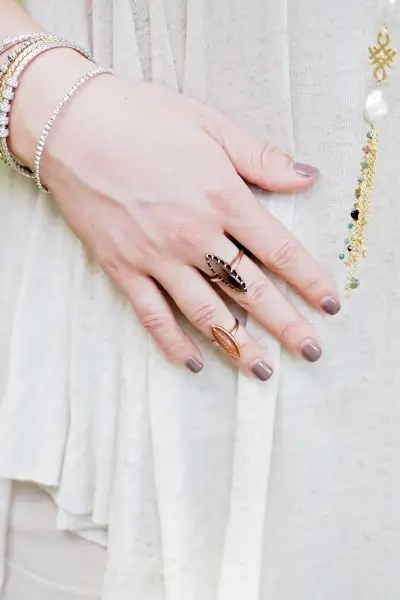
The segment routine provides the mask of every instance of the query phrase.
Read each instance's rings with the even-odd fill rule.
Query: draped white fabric
[[[400,226],[397,205],[399,182],[396,147],[400,132],[399,70],[393,76],[392,113],[383,133],[369,254],[358,293],[334,321],[312,313],[291,293],[291,299],[321,331],[326,355],[318,365],[307,365],[293,360],[250,318],[246,327],[269,349],[275,365],[275,377],[266,385],[241,376],[193,331],[207,359],[203,374],[196,376],[174,368],[159,354],[124,299],[117,294],[61,220],[49,198],[37,194],[32,185],[0,167],[0,547],[0,576],[6,560],[6,542],[11,480],[33,481],[48,488],[58,508],[57,526],[107,547],[108,556],[102,600],[312,600],[397,599],[399,586],[400,478],[397,465],[400,448],[399,366]],[[135,80],[153,80],[215,106],[256,135],[321,168],[321,182],[308,193],[297,198],[258,193],[261,201],[343,282],[344,272],[336,256],[343,245],[364,133],[362,107],[368,84],[367,47],[376,34],[376,1],[267,0],[90,0],[25,0],[26,7],[45,27],[93,48],[98,60]]]

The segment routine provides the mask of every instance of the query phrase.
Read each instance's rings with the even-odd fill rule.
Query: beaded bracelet
[[[54,123],[64,107],[85,83],[91,79],[101,74],[113,74],[113,70],[101,67],[97,67],[79,79],[79,80],[64,97],[59,103],[51,116],[39,139],[34,162],[34,179],[39,189],[44,192],[48,193],[50,191],[41,183],[40,172],[40,165],[44,147],[51,129]]]
[[[8,123],[8,114],[11,108],[11,103],[14,97],[14,88],[18,87],[21,74],[34,59],[41,54],[49,50],[57,48],[69,48],[75,50],[94,63],[94,60],[89,52],[80,46],[63,40],[57,40],[57,41],[45,43],[42,42],[34,43],[19,56],[11,65],[0,85],[0,150],[1,158],[13,169],[23,175],[30,178],[34,178],[34,174],[29,168],[22,165],[15,160],[9,150],[7,140],[9,132],[6,126]]]

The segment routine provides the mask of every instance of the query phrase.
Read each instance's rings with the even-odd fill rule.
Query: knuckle
[[[273,155],[275,148],[266,144],[262,144],[260,147],[256,148],[252,151],[250,156],[251,166],[255,172],[265,168],[268,164],[270,160]]]
[[[214,324],[217,310],[215,306],[208,304],[209,305],[204,305],[196,309],[192,315],[190,320],[193,324],[199,328],[205,326]]]
[[[153,335],[157,336],[165,332],[168,328],[170,324],[168,318],[164,315],[160,313],[155,313],[151,312],[142,316],[142,321],[143,327]]]
[[[182,219],[176,219],[167,226],[166,233],[168,246],[175,250],[184,248],[187,251],[192,252],[192,250],[198,251],[198,247],[203,247],[205,241],[204,239],[204,235],[200,229],[196,227],[193,223]]]
[[[299,321],[295,321],[288,323],[282,328],[280,337],[284,341],[290,342],[292,339],[297,337],[297,334],[300,330],[302,326],[301,321],[297,320]]]
[[[164,339],[159,342],[161,348],[166,355],[171,358],[179,358],[187,354],[187,345],[184,339],[180,337],[175,337],[171,340]]]
[[[127,265],[125,258],[119,253],[115,252],[113,254],[100,259],[99,263],[104,272],[113,280],[119,280],[124,270],[126,269]]]
[[[260,148],[252,153],[251,159],[253,168],[265,170],[275,159],[280,153],[277,147],[266,144],[262,144]]]
[[[179,358],[186,354],[187,346],[185,337],[168,317],[169,316],[159,313],[148,313],[142,317],[142,323],[147,332],[154,338],[161,349],[169,358]]]
[[[321,279],[317,277],[313,277],[308,281],[304,287],[304,292],[306,295],[310,295],[312,296],[320,290],[321,286]]]
[[[140,259],[136,248],[131,244],[119,243],[121,244],[113,244],[107,248],[105,252],[101,254],[95,254],[96,260],[106,274],[115,281],[120,281],[127,273],[131,274],[139,270]]]
[[[234,182],[228,182],[224,185],[217,186],[214,188],[209,188],[205,193],[210,206],[217,212],[229,216],[234,216],[237,212],[238,200],[240,196],[241,190],[240,191],[241,186],[237,182],[233,181]]]
[[[269,262],[272,267],[276,270],[284,270],[294,265],[297,259],[298,249],[297,245],[294,239],[284,239],[274,251],[272,251],[269,257]]]
[[[261,154],[261,162],[264,168],[278,163],[282,164],[291,165],[292,161],[291,157],[283,153],[279,148],[275,146],[271,146],[266,144],[263,148]]]
[[[226,132],[228,121],[227,117],[217,110],[209,106],[201,105],[200,109],[198,113],[199,124],[202,129],[223,148],[225,148],[226,138]]]
[[[246,305],[254,307],[259,305],[263,303],[269,287],[269,283],[267,279],[260,279],[252,282],[248,287],[247,293],[244,295],[243,302]]]

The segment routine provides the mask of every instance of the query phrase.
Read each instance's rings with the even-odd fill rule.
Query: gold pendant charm
[[[388,76],[388,70],[394,67],[394,62],[397,52],[396,50],[391,47],[391,37],[385,25],[383,30],[378,33],[377,38],[377,44],[369,46],[369,58],[371,65],[375,67],[373,73],[375,79],[380,83],[386,80]]]

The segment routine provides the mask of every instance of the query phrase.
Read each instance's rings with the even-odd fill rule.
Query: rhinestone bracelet
[[[53,42],[42,42],[34,43],[19,56],[12,64],[1,82],[0,89],[0,150],[1,158],[14,170],[27,177],[34,178],[34,174],[29,168],[22,165],[15,160],[9,150],[7,140],[9,133],[7,126],[9,118],[8,114],[11,108],[11,103],[15,94],[14,89],[18,87],[19,83],[19,78],[27,66],[39,55],[49,50],[57,48],[70,48],[80,53],[93,63],[95,61],[87,50],[78,45],[62,40],[58,40]]]
[[[16,69],[32,50],[40,46],[40,42],[36,42],[30,42],[29,49],[25,49],[22,53],[13,60],[11,65],[8,65],[7,70],[7,78],[3,77],[0,81],[0,143],[2,137],[8,135],[8,130],[4,127],[3,129],[1,126],[8,125],[9,118],[8,117],[8,113],[10,112],[11,106],[8,99],[3,97],[8,95],[12,99],[14,96],[13,89],[10,90],[6,88],[9,87],[13,88],[17,87],[19,82],[12,77]],[[1,147],[0,149],[0,158],[1,156]]]
[[[91,79],[101,74],[113,74],[113,70],[101,67],[92,70],[82,77],[79,80],[64,97],[59,103],[50,118],[39,139],[34,162],[34,178],[37,185],[41,191],[48,193],[50,191],[41,183],[40,172],[40,165],[44,147],[51,129],[54,123],[64,107],[85,83]]]
[[[36,32],[30,32],[32,33],[27,33],[16,36],[12,38],[6,38],[0,42],[0,54],[20,43],[31,41],[37,41],[45,39],[51,35],[47,33],[43,32],[40,33]]]
[[[47,40],[48,41],[63,40],[63,38],[50,34],[40,34],[40,38],[38,35],[27,40],[20,46],[7,55],[7,59],[4,63],[0,65],[0,79],[6,74],[12,62],[21,54],[28,48],[34,44],[35,42]],[[0,50],[4,45],[4,40],[1,46],[0,44]],[[20,42],[20,40],[13,44],[13,46]],[[13,38],[14,40],[18,38]]]

